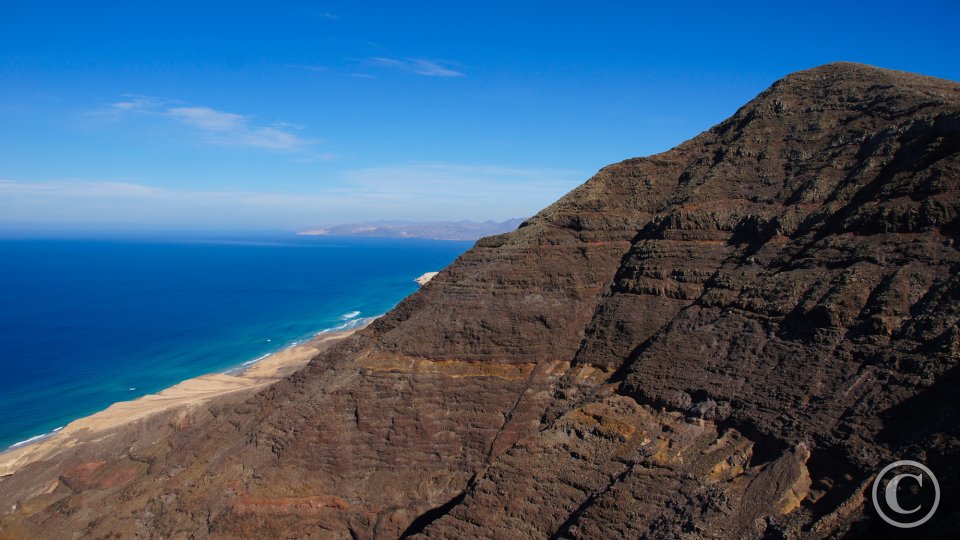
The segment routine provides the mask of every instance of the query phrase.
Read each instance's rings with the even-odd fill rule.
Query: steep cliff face
[[[931,522],[913,533],[932,537],[960,526],[957,501],[960,419],[960,276],[960,84],[851,64],[833,64],[788,76],[718,126],[666,153],[612,165],[508,235],[484,239],[417,292],[361,333],[314,359],[306,369],[242,402],[223,400],[171,422],[130,428],[105,441],[79,446],[0,480],[0,536],[58,537],[73,530],[92,535],[394,538],[405,534],[435,538],[795,537],[875,536],[889,532],[864,497],[873,475],[890,460],[915,458],[935,469],[943,489],[941,509]]]

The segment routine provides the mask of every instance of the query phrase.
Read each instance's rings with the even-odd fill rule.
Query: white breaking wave
[[[15,443],[9,447],[11,449],[19,447],[30,443],[43,438],[50,434],[40,434],[42,435],[35,436],[19,442]]]
[[[31,443],[50,437],[63,429],[63,426],[56,428],[50,432],[35,436],[29,438],[19,442],[13,444],[8,447],[7,450],[12,450]]]
[[[357,318],[361,311],[352,311],[340,317],[344,322],[335,326],[315,333],[314,336],[319,336],[328,333],[346,331],[361,327],[375,320],[379,316]],[[228,375],[235,375],[244,371],[249,366],[283,350],[300,345],[307,341],[306,337],[292,341],[281,348],[264,354],[254,359],[245,362],[220,373]]]
[[[334,327],[326,329],[316,333],[315,335],[321,335],[326,333],[343,331],[361,327],[378,318],[376,315],[372,317],[354,318],[347,320],[343,323]]]
[[[269,356],[274,353],[266,353],[252,360],[250,360],[241,364],[242,365],[249,365],[257,362],[268,357]]]

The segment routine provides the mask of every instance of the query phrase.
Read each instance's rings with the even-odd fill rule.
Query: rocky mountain
[[[378,221],[339,225],[330,228],[305,231],[297,234],[309,236],[350,236],[400,238],[415,238],[445,240],[475,240],[487,236],[502,234],[514,231],[524,220],[519,217],[501,222],[489,220],[484,222],[462,221],[453,222],[449,221],[425,222],[401,221]]]
[[[509,234],[486,238],[373,325],[314,358],[305,369],[261,391],[149,419],[37,461],[0,480],[0,537],[58,538],[74,533],[88,537],[545,538],[876,538],[900,533],[880,520],[870,502],[870,483],[884,464],[914,458],[936,471],[942,492],[939,511],[926,525],[907,531],[914,538],[951,537],[960,525],[957,490],[960,461],[960,84],[854,64],[833,64],[790,75],[776,83],[719,125],[663,154],[613,164]]]

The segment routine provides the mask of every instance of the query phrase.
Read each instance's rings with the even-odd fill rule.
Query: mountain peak
[[[922,84],[922,80],[932,84],[938,81],[951,83],[951,81],[915,73],[879,67],[867,64],[847,61],[837,61],[794,72],[780,80],[795,78],[804,79],[835,80],[881,80],[891,82],[916,82]]]
[[[917,74],[850,62],[835,62],[792,73],[775,82],[766,90],[743,108],[749,108],[757,102],[766,103],[771,100],[783,102],[787,99],[797,105],[802,104],[813,112],[822,112],[827,105],[854,111],[864,111],[863,104],[891,99],[899,96],[926,99],[942,103],[960,101],[960,86],[955,82]]]

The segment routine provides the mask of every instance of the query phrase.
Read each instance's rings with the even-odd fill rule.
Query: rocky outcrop
[[[852,64],[833,64],[787,76],[716,127],[666,153],[613,164],[508,235],[486,238],[370,327],[315,358],[305,369],[244,401],[216,401],[180,428],[141,444],[86,444],[0,479],[0,536],[59,537],[65,533],[161,537],[477,538],[873,537],[892,533],[866,503],[870,480],[881,466],[896,459],[919,459],[937,472],[943,491],[941,511],[913,537],[936,537],[960,526],[957,509],[960,280],[960,85],[950,82]]]

